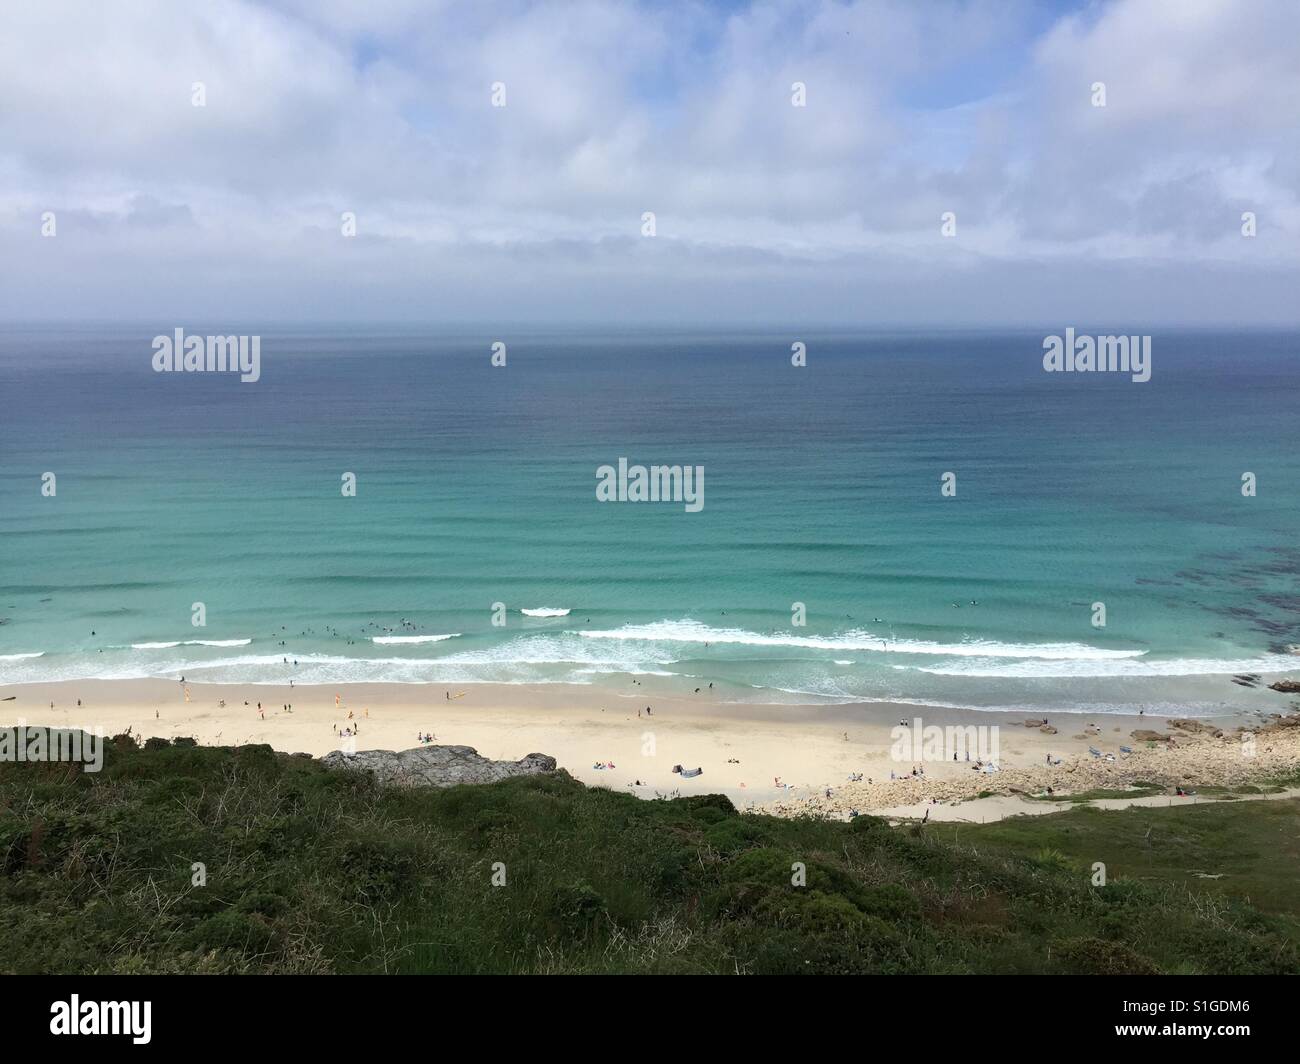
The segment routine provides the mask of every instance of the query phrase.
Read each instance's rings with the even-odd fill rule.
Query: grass
[[[1051,795],[1041,794],[1021,794],[1025,800],[1065,803],[1110,799],[1128,799],[1163,794],[1167,789],[1162,786],[1137,784],[1131,787],[1113,789],[1099,788],[1068,794],[1055,793]]]
[[[1295,885],[1300,866],[1300,799],[1136,808],[1116,811],[1081,808],[1046,817],[1016,818],[985,825],[943,829],[945,838],[991,853],[1016,854],[1032,848],[1052,848],[1082,870],[1098,860],[1106,865],[1108,876],[1151,885],[1179,884],[1196,896],[1247,904],[1260,911],[1283,917],[1292,939],[1300,942],[1300,894]]]
[[[261,746],[215,749],[151,739],[144,750],[117,739],[98,775],[52,764],[0,764],[0,972],[939,973],[1299,972],[1296,899],[1288,897],[1300,868],[1300,803],[1255,802],[1175,810],[1077,811],[974,828],[890,826],[870,816],[846,823],[739,815],[724,797],[708,796],[653,802],[582,785],[561,774],[441,790],[388,789]],[[1107,862],[1108,886],[1092,887],[1090,865]],[[1189,868],[1229,871],[1224,881],[1192,879]]]

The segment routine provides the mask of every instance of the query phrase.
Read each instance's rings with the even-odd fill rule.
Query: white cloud
[[[1031,316],[1001,298],[1008,284],[1059,285],[1056,301],[1104,308],[1117,289],[1101,273],[1142,265],[1153,316],[1250,314],[1294,321],[1293,301],[1277,299],[1300,273],[1298,6],[1282,0],[1114,0],[1061,18],[1034,41],[1033,6],[998,3],[771,2],[730,11],[699,3],[466,3],[214,0],[199,6],[135,0],[99,5],[50,1],[6,6],[0,54],[0,315],[156,312],[178,298],[211,308],[277,304],[288,317],[317,305],[358,317],[411,311],[430,288],[457,292],[461,314],[500,313],[503,306],[574,319],[622,312],[609,298],[677,292],[686,305],[737,315],[827,311],[827,293],[852,294],[839,319],[870,317],[877,302],[899,317]],[[340,211],[357,212],[361,236],[348,242],[337,231]],[[637,235],[643,209],[659,215],[653,247]],[[60,213],[58,238],[39,238],[40,211]],[[1239,236],[1241,210],[1259,213],[1259,237]],[[958,238],[939,237],[939,214],[957,212]],[[790,106],[791,82],[808,84],[808,107]],[[490,107],[492,82],[507,84],[508,107]],[[1090,106],[1092,82],[1107,83],[1107,108]],[[207,287],[177,295],[177,270]],[[205,82],[207,107],[191,107],[192,82]],[[1211,292],[1210,302],[1188,306],[1189,291]]]

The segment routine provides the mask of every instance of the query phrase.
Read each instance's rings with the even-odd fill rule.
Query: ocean
[[[95,677],[167,677],[199,682],[583,683],[681,692],[713,684],[717,698],[739,701],[894,701],[1004,709],[1224,713],[1279,705],[1279,695],[1231,682],[1238,673],[1269,677],[1300,666],[1290,647],[1300,642],[1300,417],[1297,333],[1144,331],[1152,335],[1152,376],[1043,372],[1044,331],[894,332],[336,327],[183,322],[187,334],[260,334],[261,380],[242,384],[234,373],[155,373],[151,341],[176,323],[0,327],[0,684]],[[704,505],[597,501],[597,467],[628,463],[704,467]],[[791,343],[807,344],[807,366],[791,366]],[[493,342],[506,343],[507,366],[490,365]],[[1242,495],[1242,474],[1255,474],[1256,494]],[[345,473],[356,475],[355,497],[340,490]],[[44,472],[55,473],[55,494],[42,494]]]

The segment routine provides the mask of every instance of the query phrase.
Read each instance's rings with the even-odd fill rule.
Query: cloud
[[[1288,289],[1300,276],[1300,164],[1294,132],[1300,119],[1300,8],[1286,1],[1120,0],[1070,9],[1048,21],[1034,4],[770,1],[724,7],[696,2],[388,2],[214,0],[199,6],[135,0],[92,6],[53,0],[8,8],[0,48],[0,306],[4,317],[240,312],[280,316],[581,318],[723,316],[740,320],[833,314],[836,321],[970,321],[1096,314],[1136,304],[1130,286],[1139,283],[1146,319],[1296,321]],[[58,237],[40,237],[40,213],[59,215]],[[1258,213],[1259,236],[1240,236],[1242,211]],[[642,211],[656,212],[658,236],[640,237]],[[358,237],[341,236],[342,212],[356,212]],[[940,236],[942,212],[957,214],[957,236]],[[505,83],[507,107],[491,106],[492,83]],[[793,83],[806,85],[807,107],[791,106]],[[1106,107],[1092,106],[1092,84],[1106,83]],[[202,82],[207,106],[192,107],[193,85]]]

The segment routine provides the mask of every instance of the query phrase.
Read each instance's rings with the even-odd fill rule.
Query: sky
[[[0,0],[0,320],[331,321],[987,326],[1054,323],[1109,330],[1136,324],[1292,326],[1300,322],[1300,7],[1294,0],[729,0],[557,0],[203,0]],[[1243,212],[1254,214],[1255,236],[1243,235]]]

